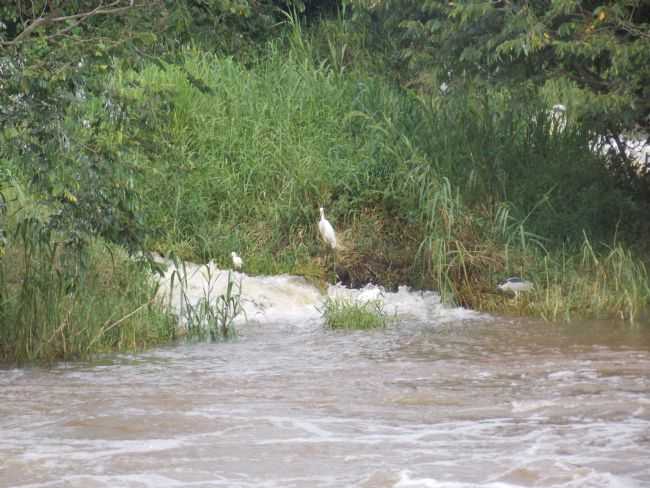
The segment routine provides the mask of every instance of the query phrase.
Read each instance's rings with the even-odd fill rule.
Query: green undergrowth
[[[155,303],[156,288],[148,272],[118,248],[95,242],[80,253],[52,241],[43,244],[37,239],[24,235],[5,248],[5,253],[0,260],[0,363],[49,362],[63,360],[90,358],[99,353],[136,350],[173,340],[175,336],[175,322]]]
[[[61,128],[74,127],[56,146],[55,154],[94,163],[80,181],[70,165],[56,168],[78,186],[63,187],[60,198],[73,217],[85,214],[81,205],[102,196],[88,229],[102,228],[109,239],[135,234],[149,250],[197,262],[215,261],[220,268],[229,268],[232,250],[243,257],[248,274],[295,273],[318,283],[338,281],[357,287],[370,282],[392,288],[402,284],[439,291],[445,301],[481,310],[565,320],[581,317],[611,317],[634,321],[649,307],[650,291],[642,256],[647,255],[648,206],[610,173],[604,159],[590,150],[590,129],[570,117],[565,130],[557,130],[548,119],[549,100],[527,85],[517,90],[479,87],[470,80],[456,80],[447,93],[414,94],[381,76],[361,41],[341,23],[331,22],[322,37],[302,32],[296,23],[286,39],[270,43],[244,63],[192,47],[136,68],[116,60],[104,81],[105,91],[76,98]],[[83,357],[97,351],[141,347],[173,336],[168,320],[150,301],[154,289],[146,276],[117,250],[112,254],[95,244],[80,274],[74,260],[50,241],[36,252],[11,238],[2,261],[2,358],[19,360]],[[534,292],[514,299],[494,293],[498,280],[515,274],[535,282]],[[332,253],[319,239],[317,228],[320,205],[337,231],[338,248]],[[237,309],[235,289],[223,304],[230,318]],[[198,312],[197,324],[215,311],[208,307]],[[123,168],[119,178],[108,178],[115,168]],[[363,309],[339,312],[345,314],[373,312]],[[209,329],[197,328],[198,334],[211,335]]]
[[[314,62],[314,52],[293,38],[288,47],[271,43],[265,55],[245,67],[229,58],[186,49],[181,64],[152,64],[139,71],[117,70],[110,88],[141,113],[146,125],[130,127],[135,140],[147,141],[129,155],[141,169],[139,185],[145,218],[152,231],[147,243],[151,249],[197,261],[213,260],[228,268],[233,249],[245,258],[247,272],[254,274],[296,273],[324,281],[341,280],[347,284],[382,283],[390,288],[402,284],[440,290],[446,301],[481,309],[537,315],[553,320],[584,316],[634,317],[648,304],[647,277],[642,263],[624,244],[646,233],[643,209],[608,172],[602,158],[589,150],[589,129],[572,122],[560,132],[548,120],[545,102],[526,86],[520,92],[493,90],[486,92],[467,83],[445,95],[416,96],[384,80],[347,69],[335,69],[334,62]],[[497,281],[511,273],[536,278],[538,295],[522,306],[492,295]],[[322,205],[337,230],[340,247],[331,260],[317,235],[318,208]],[[588,242],[593,254],[591,265],[583,260],[581,242]],[[621,237],[613,249],[597,243],[613,241],[615,229]]]
[[[359,302],[352,299],[338,298],[331,298],[327,297],[321,312],[327,326],[333,329],[351,329],[362,330],[386,327],[394,318],[388,315],[384,309],[383,303],[379,300],[372,300],[364,302]]]
[[[306,30],[290,15],[285,36],[233,58],[189,46],[135,62],[115,57],[89,80],[75,79],[58,86],[61,105],[36,104],[31,121],[6,110],[0,131],[0,225],[0,363],[46,362],[83,358],[110,351],[136,350],[175,339],[177,323],[155,299],[156,287],[147,268],[126,254],[144,249],[196,262],[215,261],[220,268],[229,268],[232,250],[244,258],[246,274],[296,273],[321,286],[337,281],[356,287],[371,282],[393,289],[402,284],[440,291],[443,301],[489,312],[541,317],[552,322],[604,317],[638,323],[649,311],[650,202],[635,178],[591,150],[594,128],[576,118],[578,99],[560,83],[544,90],[531,85],[489,87],[454,73],[445,94],[434,88],[418,93],[397,84],[386,71],[387,57],[367,45],[367,34],[351,28],[342,15]],[[192,338],[218,340],[235,336],[233,321],[241,312],[240,286],[229,278],[226,293],[184,308]],[[328,300],[322,314],[332,328],[385,327],[388,318],[379,304]],[[513,297],[496,294],[496,283],[509,276],[520,276],[535,283],[532,291]],[[336,230],[339,245],[333,253],[319,239],[317,225],[321,205]],[[547,115],[555,102],[568,106],[566,129],[559,130]],[[11,99],[18,105],[34,98],[28,93]]]

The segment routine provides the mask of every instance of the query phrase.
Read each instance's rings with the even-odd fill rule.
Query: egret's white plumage
[[[231,252],[233,266],[235,269],[239,269],[243,266],[243,262],[242,258],[238,256],[235,252]]]
[[[504,292],[514,293],[515,296],[518,296],[522,292],[526,292],[531,290],[535,287],[531,282],[518,277],[509,277],[497,285],[497,290]]]
[[[330,223],[325,217],[324,210],[321,206],[320,211],[320,220],[318,225],[319,231],[323,240],[329,245],[330,245],[332,249],[336,249],[337,244],[336,239],[335,231]]]
[[[550,127],[551,133],[562,133],[566,129],[567,121],[567,109],[565,105],[559,104],[555,104],[552,108],[549,113],[550,119]]]

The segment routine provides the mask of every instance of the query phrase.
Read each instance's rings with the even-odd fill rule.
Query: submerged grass
[[[351,329],[362,330],[386,327],[392,319],[385,311],[381,300],[373,300],[362,302],[351,299],[327,297],[322,310],[322,314],[326,325],[333,329]]]
[[[241,303],[242,283],[235,280],[231,271],[228,272],[225,293],[220,294],[216,293],[215,287],[218,277],[207,263],[204,268],[207,285],[203,290],[203,295],[195,303],[188,294],[188,274],[184,263],[175,260],[175,268],[170,279],[169,301],[167,305],[172,306],[171,300],[174,295],[174,288],[179,287],[179,327],[185,329],[188,338],[195,340],[202,340],[221,341],[235,338],[237,334],[234,322],[237,317],[245,313]]]

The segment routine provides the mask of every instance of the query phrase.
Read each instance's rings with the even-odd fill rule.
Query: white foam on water
[[[576,376],[576,371],[564,370],[563,371],[559,371],[547,374],[549,379],[565,381],[573,380]]]
[[[459,307],[451,307],[443,304],[438,293],[431,291],[416,291],[406,286],[399,286],[397,292],[389,292],[379,285],[369,284],[360,289],[351,289],[338,284],[329,286],[327,293],[330,298],[350,300],[361,304],[366,302],[380,300],[386,313],[423,321],[433,320],[437,322],[459,320],[479,317],[480,313]]]
[[[552,407],[557,405],[557,401],[547,400],[526,400],[522,401],[511,401],[512,409],[512,413],[517,413],[533,411],[547,408]]]
[[[184,445],[181,439],[151,439],[134,441],[126,440],[107,441],[103,440],[84,440],[67,439],[63,441],[53,440],[49,442],[42,442],[21,456],[24,461],[37,461],[55,459],[63,453],[67,461],[95,461],[120,455],[127,455],[148,454],[180,448]]]
[[[14,369],[6,369],[4,370],[0,369],[0,386],[4,385],[8,385],[25,376],[26,370],[22,369],[12,368]]]
[[[511,488],[524,486],[551,486],[555,488],[642,488],[639,484],[632,480],[609,473],[598,473],[590,469],[579,467],[572,467],[561,479],[551,480],[544,480],[542,473],[538,473],[541,479],[531,485],[529,480],[523,484],[497,480],[487,480],[483,482],[470,482],[448,481],[426,477],[414,476],[412,472],[408,470],[401,471],[399,480],[393,488]]]
[[[325,293],[303,278],[286,274],[274,276],[250,276],[243,273],[219,269],[211,262],[205,265],[185,263],[178,270],[172,262],[161,258],[160,262],[168,266],[160,280],[159,298],[166,304],[170,304],[174,313],[182,315],[186,299],[192,307],[207,298],[212,304],[218,295],[226,294],[229,275],[237,286],[241,285],[241,303],[245,313],[239,317],[239,321],[274,322],[279,321],[305,323],[321,318],[320,310],[326,298],[350,300],[361,304],[377,300],[381,301],[386,313],[424,321],[429,320],[443,322],[480,317],[479,313],[458,307],[450,307],[442,304],[439,294],[432,291],[415,291],[406,286],[400,286],[396,292],[386,291],[383,287],[371,284],[359,289],[351,289],[339,284],[329,286]],[[185,276],[182,286],[178,275]]]
[[[451,481],[444,481],[437,479],[425,477],[420,477],[412,476],[412,474],[409,470],[400,471],[400,479],[394,486],[394,488],[512,488],[518,486],[512,484],[499,482],[477,483],[467,483]]]

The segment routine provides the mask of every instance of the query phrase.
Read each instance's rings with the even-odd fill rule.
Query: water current
[[[317,309],[324,295],[301,279],[287,276],[261,278],[240,275],[248,319],[238,322],[239,339],[224,343],[180,343],[139,354],[107,356],[91,363],[60,364],[50,368],[0,369],[0,487],[97,487],[362,488],[650,487],[650,327],[601,322],[562,325],[486,315],[441,305],[438,295],[407,290],[389,294],[373,287],[352,291],[333,285],[326,293],[358,299],[381,298],[387,310],[396,312],[399,321],[382,330],[355,332],[326,330]],[[197,299],[205,286],[205,275],[192,267],[192,294]]]

